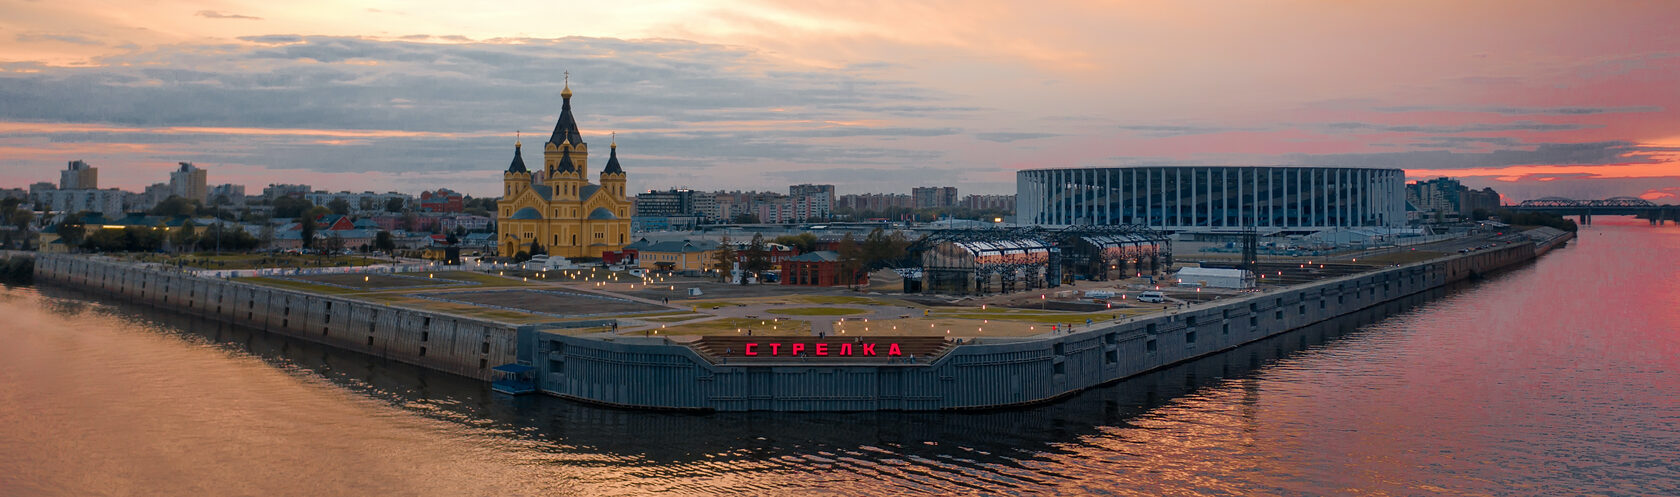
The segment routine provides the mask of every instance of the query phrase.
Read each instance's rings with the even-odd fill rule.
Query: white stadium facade
[[[1140,166],[1132,167],[1034,169],[1017,172],[1017,224],[1057,226],[1080,225],[1140,225],[1163,231],[1182,232],[1226,231],[1251,226],[1269,231],[1310,231],[1354,227],[1403,227],[1406,223],[1404,170],[1396,169],[1290,166]]]

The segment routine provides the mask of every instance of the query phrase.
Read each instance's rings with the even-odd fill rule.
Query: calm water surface
[[[1134,495],[1680,495],[1680,230],[1603,217],[1570,246],[1520,269],[1393,307],[1402,312],[1386,320],[1364,315],[1289,334],[1037,408],[987,413],[755,414],[667,414],[600,409],[551,398],[497,398],[473,382],[275,336],[49,287],[0,289],[0,495],[471,495],[1040,493]]]

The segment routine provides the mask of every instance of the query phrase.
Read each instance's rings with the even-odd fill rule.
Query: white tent
[[[1217,288],[1247,288],[1253,285],[1253,276],[1250,272],[1239,269],[1224,269],[1192,267],[1182,269],[1177,272],[1176,277],[1180,285],[1212,287]]]

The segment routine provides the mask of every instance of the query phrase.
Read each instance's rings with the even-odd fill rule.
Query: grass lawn
[[[865,305],[898,306],[906,306],[910,304],[900,300],[858,296],[830,295],[803,295],[796,297],[797,300],[810,303],[821,304],[842,304]]]
[[[359,255],[345,256],[315,256],[237,253],[217,255],[209,253],[178,255],[156,254],[142,254],[134,256],[134,260],[172,265],[184,263],[186,266],[203,269],[241,269],[303,267],[337,267],[375,265],[390,262],[377,257],[364,257]]]
[[[446,272],[435,273],[437,278],[475,282],[483,286],[525,286],[531,284],[518,279],[499,276],[487,273],[467,271],[450,271]],[[415,276],[425,276],[433,273],[403,273]]]
[[[788,315],[803,316],[837,316],[863,314],[870,311],[861,309],[826,307],[797,307],[795,308],[773,308],[767,311],[771,313]]]
[[[800,336],[809,335],[811,331],[809,323],[797,320],[784,320],[778,321],[759,319],[733,318],[722,318],[714,320],[678,325],[671,325],[667,328],[656,328],[659,335],[716,335],[736,333],[738,329],[751,329],[755,335],[778,336]],[[643,334],[643,331],[625,331],[627,335]]]
[[[936,319],[958,319],[1008,321],[1039,324],[1070,323],[1083,324],[1086,318],[1098,322],[1154,312],[1159,312],[1159,309],[1141,308],[1119,308],[1098,312],[1076,312],[1044,311],[993,307],[984,310],[976,308],[938,309],[933,310],[928,317]]]
[[[283,288],[328,295],[344,295],[361,293],[365,290],[355,290],[288,280],[263,277],[235,278],[233,281]]]
[[[1393,264],[1405,264],[1424,261],[1441,257],[1446,254],[1433,251],[1423,251],[1404,250],[1400,251],[1365,257],[1359,257],[1358,263],[1363,264],[1367,263],[1380,265]]]

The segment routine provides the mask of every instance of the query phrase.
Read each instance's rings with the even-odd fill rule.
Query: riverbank
[[[716,411],[849,411],[986,409],[1042,403],[1097,386],[1200,357],[1526,262],[1574,237],[1563,233],[1527,243],[1511,243],[1425,261],[1268,290],[1262,293],[1191,304],[1181,310],[1088,323],[1076,332],[1020,337],[986,337],[979,343],[922,344],[901,336],[906,352],[913,346],[929,352],[889,356],[899,338],[874,335],[881,357],[863,362],[806,356],[766,362],[728,361],[666,338],[554,330],[411,307],[394,306],[346,295],[327,295],[75,256],[43,255],[34,272],[44,281],[62,284],[482,380],[489,379],[492,366],[515,362],[535,367],[536,386],[544,393],[585,402],[624,407]],[[790,348],[814,338],[778,338]],[[820,350],[813,341],[806,350]]]
[[[1192,305],[1180,311],[1097,323],[1077,332],[1016,339],[993,339],[952,346],[932,360],[890,356],[872,364],[846,363],[839,358],[807,357],[756,363],[741,361],[717,362],[693,348],[658,337],[567,336],[524,327],[519,333],[518,362],[536,367],[537,388],[548,394],[580,401],[622,407],[711,411],[840,411],[992,409],[1044,403],[1085,390],[1368,309],[1383,309],[1403,298],[1526,263],[1573,238],[1573,233],[1562,233],[1535,243],[1513,243],[1235,298]],[[871,337],[870,342],[891,342],[894,337]]]
[[[514,355],[514,325],[440,312],[387,305],[346,296],[332,296],[216,278],[201,277],[193,273],[82,256],[38,255],[33,272],[38,281],[50,284],[67,285],[87,291],[285,335],[480,380],[489,380],[493,366],[511,362]]]

